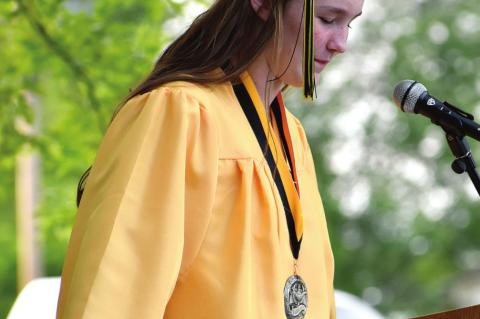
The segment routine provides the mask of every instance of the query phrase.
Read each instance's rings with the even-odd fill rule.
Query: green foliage
[[[390,99],[395,84],[402,79],[411,78],[424,83],[434,95],[448,99],[478,116],[480,111],[476,104],[480,93],[478,45],[480,22],[476,0],[428,0],[409,2],[389,0],[367,0],[363,16],[353,24],[351,50],[325,71],[318,86],[318,100],[315,105],[298,103],[300,92],[293,92],[287,103],[302,120],[310,139],[336,260],[336,287],[360,295],[391,318],[428,313],[460,305],[453,289],[464,275],[480,271],[478,236],[480,225],[477,199],[464,189],[471,185],[467,177],[455,175],[449,168],[452,158],[440,129],[434,127],[424,118],[411,116],[398,112]],[[0,317],[6,314],[16,295],[14,188],[15,157],[27,143],[42,157],[42,199],[38,210],[45,275],[59,275],[75,212],[75,189],[80,176],[93,160],[103,133],[116,106],[151,68],[155,60],[174,34],[167,26],[192,1],[113,1],[4,0],[0,2],[0,120],[0,306]],[[37,117],[32,110],[32,99],[42,106],[40,136],[30,136],[16,127],[15,120],[21,117],[32,123]],[[472,143],[473,157],[480,158],[479,146]]]

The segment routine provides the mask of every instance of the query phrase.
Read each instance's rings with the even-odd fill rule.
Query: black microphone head
[[[411,80],[403,80],[397,84],[394,90],[393,98],[395,103],[402,111],[407,112],[414,113],[415,106],[418,100],[423,93],[427,91],[426,87],[422,84],[418,82]]]

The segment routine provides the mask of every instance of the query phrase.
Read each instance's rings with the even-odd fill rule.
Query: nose
[[[338,29],[333,32],[327,44],[327,49],[331,51],[335,54],[345,53],[347,47],[348,31],[348,27],[346,28]]]

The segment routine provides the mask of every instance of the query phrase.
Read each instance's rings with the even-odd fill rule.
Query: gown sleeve
[[[206,230],[212,209],[218,168],[218,139],[214,120],[199,100],[189,95],[185,89],[164,87],[134,98],[123,107],[109,127],[100,147],[88,179],[76,219],[65,260],[57,314],[57,319],[84,318],[141,318],[145,319],[162,318],[167,304],[179,277],[190,265],[197,253]]]

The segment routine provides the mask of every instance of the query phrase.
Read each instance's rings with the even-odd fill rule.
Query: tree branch
[[[35,32],[36,32],[51,51],[62,60],[78,79],[86,86],[87,96],[91,109],[96,113],[98,127],[102,133],[104,129],[104,126],[99,106],[100,104],[96,95],[95,90],[94,82],[91,80],[82,66],[76,62],[72,55],[57,42],[55,40],[48,32],[44,24],[42,24],[40,20],[35,17],[31,9],[25,4],[24,0],[16,0],[20,11],[26,18]]]

